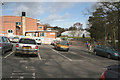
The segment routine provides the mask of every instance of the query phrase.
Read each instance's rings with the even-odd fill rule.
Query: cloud
[[[22,11],[23,12],[26,12],[27,16],[32,17],[38,16],[44,13],[45,10],[42,5],[44,4],[42,3],[35,3],[29,2],[25,3],[26,2],[22,3],[15,3],[18,4],[18,7],[15,8],[14,14],[16,15],[20,15]]]
[[[71,16],[70,15],[69,13],[65,13],[64,15],[60,15],[54,14],[49,15],[45,20],[47,22],[52,22],[59,21],[63,21]]]
[[[60,12],[61,11],[65,9],[67,9],[73,7],[73,5],[77,4],[76,3],[66,2],[53,2],[55,3],[51,3],[50,6],[47,7],[49,11],[51,14]]]

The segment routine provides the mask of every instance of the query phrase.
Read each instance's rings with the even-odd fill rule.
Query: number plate
[[[31,47],[27,46],[23,46],[23,49],[31,49]]]

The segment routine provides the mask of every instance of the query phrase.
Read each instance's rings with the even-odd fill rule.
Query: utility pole
[[[4,21],[4,17],[3,13],[4,15],[3,11],[4,7],[4,2],[1,1],[2,5],[2,21],[3,25],[2,23],[3,27],[3,32],[2,32],[4,35],[5,37],[5,32]]]
[[[118,3],[118,50],[120,53],[120,0]]]

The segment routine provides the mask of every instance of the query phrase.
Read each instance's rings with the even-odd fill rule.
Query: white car
[[[41,39],[37,38],[36,41],[38,45],[41,45],[42,42]]]
[[[25,38],[21,38],[17,44],[16,45],[16,52],[15,50],[16,54],[14,55],[23,54],[33,54],[38,55],[38,49],[39,49],[37,44],[35,40],[33,39]]]
[[[12,42],[18,42],[19,41],[19,37],[13,37]]]

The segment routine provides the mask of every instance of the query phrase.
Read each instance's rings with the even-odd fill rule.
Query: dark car
[[[0,45],[2,53],[3,54],[5,54],[5,52],[11,50],[12,51],[13,44],[11,43],[8,37],[0,36]]]
[[[113,66],[108,66],[106,71],[102,73],[100,80],[120,80],[120,65],[111,65]]]
[[[98,45],[94,47],[94,53],[97,55],[106,56],[104,57],[115,59],[120,59],[120,52],[119,52],[116,50],[110,47],[102,45]]]

